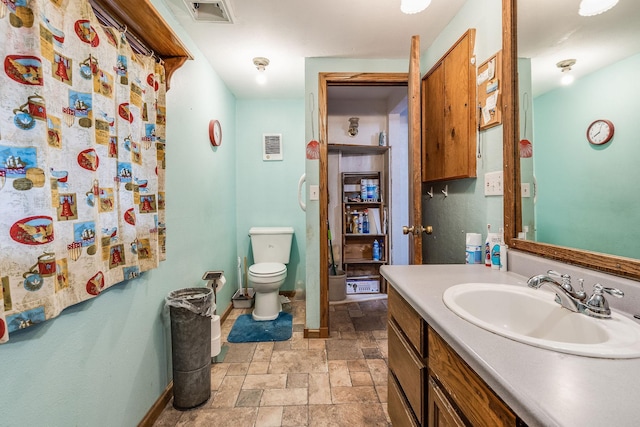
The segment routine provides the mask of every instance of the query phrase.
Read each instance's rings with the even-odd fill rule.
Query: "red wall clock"
[[[220,123],[218,120],[211,120],[209,123],[209,137],[210,141],[213,146],[217,146],[221,145],[222,141],[222,131]]]
[[[614,135],[614,126],[612,122],[604,119],[596,120],[589,125],[586,135],[589,143],[596,145],[601,145],[606,143],[610,141]]]

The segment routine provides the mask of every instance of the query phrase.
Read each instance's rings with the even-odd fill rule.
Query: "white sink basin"
[[[614,312],[611,319],[597,319],[567,310],[554,301],[555,293],[545,290],[512,285],[484,283],[467,283],[450,287],[443,293],[443,300],[447,307],[462,318],[482,328],[502,336],[527,344],[564,353],[601,358],[633,358],[640,357],[640,325],[631,319]]]

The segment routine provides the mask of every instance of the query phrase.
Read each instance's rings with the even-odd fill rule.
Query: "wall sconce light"
[[[269,64],[269,60],[264,57],[253,57],[253,62],[256,67],[258,71],[256,78],[257,83],[262,85],[266,83],[267,79],[265,73],[266,66],[270,65]]]
[[[348,135],[351,137],[355,137],[358,133],[359,119],[358,117],[352,117],[348,119],[349,121]]]
[[[579,15],[584,16],[594,16],[605,12],[609,10],[615,6],[618,2],[618,0],[582,0],[579,7]]]
[[[413,14],[418,13],[426,9],[430,4],[432,0],[401,0],[401,5],[400,7],[402,12],[406,14]]]
[[[562,74],[561,83],[564,85],[568,85],[574,82],[574,76],[570,73],[572,65],[575,65],[576,61],[575,59],[567,59],[557,63],[556,66],[561,69]]]

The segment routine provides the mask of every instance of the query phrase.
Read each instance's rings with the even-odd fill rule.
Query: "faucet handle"
[[[598,283],[597,282],[594,286],[594,291],[596,291],[599,287],[603,291],[617,298],[621,298],[624,296],[624,292],[616,288],[606,287],[603,286]]]
[[[588,308],[592,316],[595,317],[607,318],[611,316],[611,311],[608,303],[604,296],[604,292],[605,292],[615,297],[620,298],[624,296],[623,291],[615,288],[604,287],[600,283],[596,283],[593,288],[594,291],[591,297],[587,300],[585,304]]]
[[[562,287],[566,290],[570,292],[574,291],[571,285],[571,276],[568,274],[563,274],[558,272],[554,270],[548,270],[547,273],[549,276],[558,278],[562,279]]]

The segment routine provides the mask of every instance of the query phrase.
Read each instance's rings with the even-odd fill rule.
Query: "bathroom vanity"
[[[637,379],[640,368],[640,358],[626,359],[605,359],[571,355],[523,344],[487,331],[459,317],[444,304],[442,296],[447,288],[461,283],[484,282],[525,286],[528,276],[492,270],[480,265],[416,265],[412,266],[385,266],[380,270],[389,283],[389,413],[394,426],[486,425],[571,426],[637,426],[639,416],[637,403],[640,399],[640,383]],[[637,286],[637,282],[627,281],[621,285]],[[637,301],[637,295],[630,295],[630,302]],[[593,283],[586,281],[585,285],[589,291]],[[602,282],[607,285],[620,286],[616,283]]]

